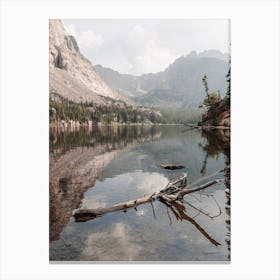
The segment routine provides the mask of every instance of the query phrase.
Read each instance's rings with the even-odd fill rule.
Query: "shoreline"
[[[89,122],[81,123],[77,121],[58,121],[54,122],[49,122],[49,128],[69,128],[92,127],[96,127],[115,126],[161,126],[176,125],[180,126],[185,124],[176,124],[170,123],[166,124],[162,123],[108,123],[110,124],[103,123],[93,124],[90,120]]]

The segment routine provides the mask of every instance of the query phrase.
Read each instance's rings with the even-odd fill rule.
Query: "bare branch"
[[[186,185],[186,181],[187,175],[184,176],[173,182],[169,184],[162,190],[158,192],[151,195],[145,196],[141,198],[123,203],[116,204],[110,207],[93,209],[77,209],[73,214],[75,218],[76,222],[84,222],[112,212],[122,211],[137,207],[139,205],[158,199],[163,202],[164,201],[169,205],[173,203],[177,200],[183,200],[184,195],[199,191],[200,190],[205,189],[215,184],[220,182],[222,180],[215,180],[207,183],[197,188],[189,189],[185,189]],[[171,193],[169,192],[171,188]],[[173,194],[176,193],[176,195]]]

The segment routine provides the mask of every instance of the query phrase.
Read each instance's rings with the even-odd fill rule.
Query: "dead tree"
[[[93,209],[78,209],[73,212],[74,217],[76,222],[83,222],[94,219],[109,213],[120,211],[125,211],[132,208],[135,208],[140,205],[148,202],[152,202],[156,200],[167,203],[169,205],[179,201],[183,201],[184,196],[207,188],[224,180],[222,179],[217,179],[209,182],[198,187],[192,188],[187,188],[187,175],[185,174],[180,178],[175,181],[169,183],[162,189],[158,192],[152,193],[154,194],[144,196],[144,197],[132,200],[122,203],[116,204],[110,207],[101,208]]]
[[[194,187],[190,188],[187,185],[187,174],[185,174],[177,180],[168,183],[165,187],[158,192],[152,193],[154,194],[144,196],[144,197],[122,203],[116,204],[110,207],[101,208],[93,209],[78,209],[73,212],[74,217],[76,222],[83,222],[91,220],[102,216],[106,214],[115,212],[122,211],[126,212],[127,210],[132,208],[136,209],[137,206],[144,204],[148,202],[152,203],[153,201],[158,200],[163,203],[167,206],[167,210],[170,209],[175,216],[177,220],[185,220],[189,222],[194,225],[201,234],[205,236],[212,244],[216,246],[221,244],[211,237],[195,220],[186,213],[186,209],[184,205],[185,201],[183,196],[190,194],[203,190],[215,184],[220,183],[224,179],[218,179],[210,181],[198,187]],[[189,203],[186,203],[190,206],[196,210],[200,213],[207,216],[212,219],[210,215],[199,209]],[[171,223],[171,218],[167,211],[169,218]],[[220,213],[214,217],[220,216],[221,211]]]

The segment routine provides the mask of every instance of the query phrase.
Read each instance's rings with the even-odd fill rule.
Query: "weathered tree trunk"
[[[125,211],[131,208],[135,208],[140,205],[149,202],[151,202],[158,199],[158,200],[163,201],[171,205],[173,202],[179,201],[183,199],[184,195],[205,189],[215,184],[220,182],[222,180],[215,180],[207,183],[199,187],[191,189],[186,189],[187,185],[187,174],[175,181],[168,183],[168,185],[158,192],[133,200],[128,201],[123,203],[116,204],[110,207],[101,208],[93,209],[78,209],[74,211],[73,215],[76,222],[83,222],[94,219],[97,217],[110,213],[120,211]]]
[[[125,211],[130,208],[134,208],[140,205],[157,199],[161,196],[166,193],[171,193],[173,189],[174,190],[178,189],[179,188],[181,189],[186,186],[187,182],[187,174],[185,174],[185,175],[178,179],[178,180],[171,182],[168,183],[167,186],[160,191],[151,195],[144,196],[144,197],[122,203],[116,204],[110,207],[93,209],[79,209],[75,210],[73,214],[77,222],[82,222],[93,219],[99,216],[110,213],[120,211]]]

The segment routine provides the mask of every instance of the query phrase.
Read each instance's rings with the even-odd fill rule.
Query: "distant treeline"
[[[187,109],[180,109],[182,110],[177,109],[171,110],[173,109],[160,109],[160,111],[166,123],[183,124],[187,123],[188,122],[197,122],[201,119],[203,111],[204,110],[202,110],[198,108],[191,108]]]
[[[161,114],[152,110],[143,108],[138,108],[128,105],[124,103],[112,103],[104,105],[98,105],[92,102],[87,102],[75,103],[71,101],[63,99],[57,100],[50,99],[49,110],[49,122],[60,121],[77,121],[83,123],[90,121],[94,124],[103,123],[103,124],[120,123],[165,123],[165,121]]]

